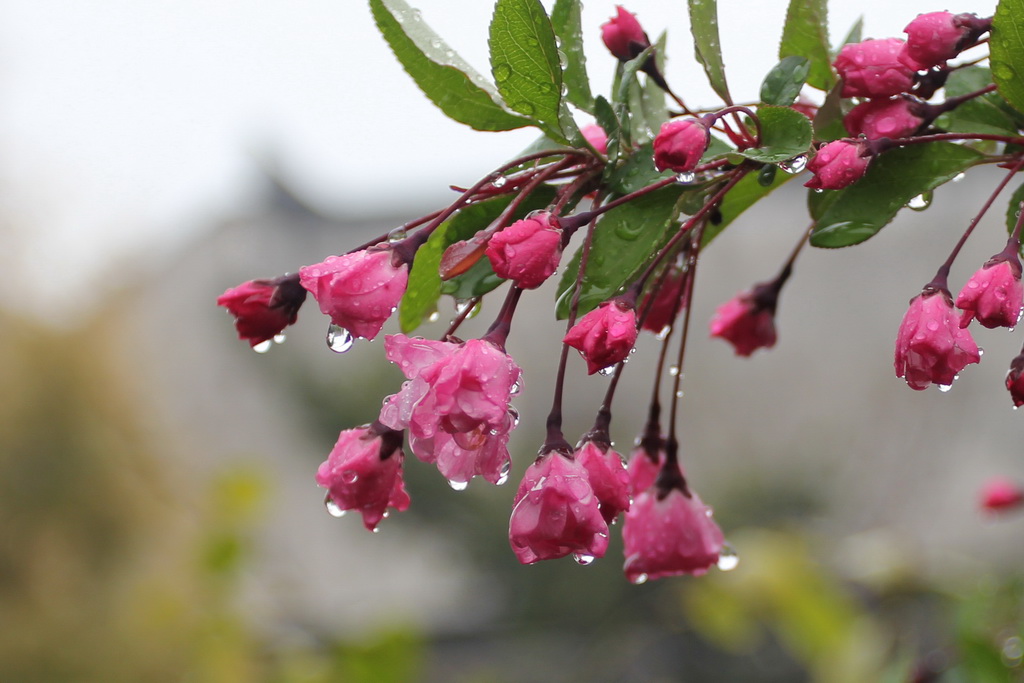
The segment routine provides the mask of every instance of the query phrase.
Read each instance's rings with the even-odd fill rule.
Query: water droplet
[[[567,68],[569,63],[568,57],[565,52],[561,50],[557,50],[558,58],[560,65],[563,70]]]
[[[684,394],[683,390],[679,390],[675,392],[675,397],[677,398],[681,398],[685,395]]]
[[[352,347],[354,342],[353,338],[349,331],[337,325],[332,323],[328,329],[326,340],[328,346],[334,353],[344,353]]]
[[[372,533],[376,534],[380,532],[380,528],[378,527],[376,527],[372,529]]]
[[[268,352],[272,346],[272,340],[266,340],[252,347],[253,351],[260,354],[264,354]]]
[[[493,73],[495,80],[500,83],[506,81],[512,74],[512,68],[507,64],[502,63],[494,66]]]
[[[519,393],[521,389],[521,384],[517,379],[510,387],[510,395],[515,395]]]
[[[324,505],[329,515],[336,518],[342,517],[346,514],[346,510],[342,509],[338,504],[333,501],[328,493],[324,500]]]
[[[630,578],[631,583],[635,585],[640,585],[646,583],[649,577],[646,573],[640,573]]]
[[[670,325],[665,325],[656,335],[656,339],[659,341],[663,341],[667,338],[670,333],[672,329]]]
[[[823,193],[825,191],[821,188],[814,188],[813,191],[814,193],[819,194]]]
[[[464,491],[468,486],[468,482],[463,481],[463,482],[451,480],[447,480],[451,488],[456,491]]]
[[[1024,659],[1024,640],[1020,637],[1016,636],[1012,636],[1004,642],[1001,653],[1004,663],[1010,667],[1015,667],[1020,665]]]
[[[455,310],[457,315],[461,315],[469,310],[471,306],[474,307],[479,305],[479,301],[475,301],[474,299],[455,299]]]
[[[499,471],[499,476],[495,484],[499,486],[504,485],[508,481],[511,468],[511,460],[505,460],[501,467]]]
[[[908,201],[907,206],[909,208],[916,211],[922,211],[928,208],[932,201],[932,193],[928,192],[914,197]]]
[[[778,166],[785,172],[791,174],[795,174],[803,171],[807,164],[808,160],[807,155],[800,155],[782,162]]]
[[[959,182],[965,178],[965,173],[961,172],[954,176],[951,180],[951,182]]]
[[[440,317],[440,313],[436,310],[430,314],[428,318],[428,322],[433,323],[438,321]]]
[[[676,182],[680,184],[690,184],[694,182],[696,177],[693,172],[682,172],[676,175]]]
[[[671,365],[669,369],[669,374],[674,377],[678,375],[680,370],[679,366],[675,365]]]
[[[345,483],[350,484],[355,483],[358,479],[358,473],[353,470],[344,470],[342,473],[342,479]]]
[[[391,230],[388,234],[387,241],[390,243],[395,243],[401,241],[407,237],[407,233],[405,229],[401,226]]]
[[[504,187],[507,183],[507,178],[504,176],[500,176],[492,182],[493,187],[500,188]]]
[[[517,409],[510,405],[508,408],[507,412],[512,422],[512,429],[519,425],[520,419],[520,415]]]
[[[717,564],[718,569],[722,571],[731,571],[737,567],[739,563],[739,556],[730,544],[724,544],[719,554],[719,558]]]
[[[286,336],[285,334],[281,334],[279,333],[273,337],[273,341],[277,344],[283,344],[286,340]]]
[[[593,555],[581,553],[573,553],[573,559],[579,564],[585,566],[592,564],[596,558]]]
[[[617,365],[613,364],[599,370],[598,373],[603,376],[607,377],[611,377],[615,375]]]
[[[952,384],[945,385],[939,384],[938,387],[940,391],[945,393],[946,392],[950,391]]]

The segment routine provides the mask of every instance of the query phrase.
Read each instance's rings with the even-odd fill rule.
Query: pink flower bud
[[[601,513],[606,523],[611,524],[618,514],[627,510],[630,505],[630,497],[629,476],[623,464],[621,455],[607,445],[603,447],[593,441],[588,441],[574,453],[574,458],[585,470],[594,493],[597,498]]]
[[[835,67],[843,81],[842,97],[887,97],[909,91],[914,83],[914,72],[899,61],[898,57],[905,41],[895,38],[875,40],[868,40],[843,46],[834,63]]]
[[[655,167],[660,171],[669,169],[678,173],[690,172],[698,165],[710,142],[710,134],[707,126],[701,119],[672,119],[663,124],[653,143]]]
[[[1006,386],[1011,395],[1015,407],[1019,407],[1024,404],[1024,351],[1011,361],[1010,368],[1005,381]]]
[[[589,124],[581,128],[581,133],[588,143],[596,150],[602,154],[607,154],[607,135],[603,128],[597,124]]]
[[[774,318],[778,291],[771,292],[771,284],[757,286],[751,291],[742,293],[718,307],[710,323],[710,336],[724,339],[733,345],[736,355],[749,357],[756,349],[773,347],[777,340]]]
[[[583,564],[604,556],[608,545],[608,527],[599,509],[597,499],[582,465],[552,450],[541,457],[527,469],[516,495],[509,528],[509,538],[512,549],[521,563],[531,564],[541,560],[561,558],[572,553]]]
[[[673,323],[685,304],[681,291],[686,281],[685,275],[681,269],[673,267],[670,271],[661,281],[657,289],[648,292],[639,310],[647,312],[640,327],[659,335],[668,326]]]
[[[293,278],[282,278],[276,281],[258,280],[246,282],[236,287],[229,289],[217,298],[217,305],[225,307],[236,319],[235,324],[239,338],[247,341],[254,347],[280,334],[284,328],[296,322],[298,311],[305,299],[306,293]]]
[[[394,266],[391,249],[375,247],[340,256],[330,256],[323,262],[301,268],[299,272],[301,285],[313,295],[323,313],[329,316],[334,324],[343,328],[356,337],[375,338],[402,298],[408,282],[408,267],[405,263]]]
[[[635,309],[620,298],[604,302],[577,322],[564,337],[563,342],[578,350],[587,362],[589,374],[593,374],[604,368],[614,365],[627,357],[636,342],[637,334]]]
[[[855,106],[844,118],[844,125],[849,133],[854,136],[862,134],[869,139],[890,138],[899,138],[912,135],[923,123],[923,119],[913,113],[914,103],[902,98],[888,100],[871,100]]]
[[[932,384],[950,386],[960,371],[969,364],[980,362],[980,353],[968,329],[961,328],[949,294],[943,290],[927,289],[912,299],[900,327],[896,341],[894,365],[897,377],[903,378],[912,389],[923,390]]]
[[[486,250],[486,254],[496,274],[503,278],[510,279],[523,289],[537,288],[557,269],[561,254],[562,231],[556,217],[545,211],[537,211],[524,219],[514,222],[491,237]]]
[[[961,22],[958,16],[945,11],[940,11],[918,15],[904,30],[908,37],[898,56],[901,63],[913,70],[923,70],[944,63],[958,54],[965,40],[971,33],[970,29]]]
[[[804,186],[819,189],[842,189],[854,183],[864,175],[870,159],[860,156],[862,145],[845,140],[836,140],[821,147],[806,167],[814,176]]]
[[[316,484],[328,490],[326,502],[331,513],[339,516],[343,511],[356,510],[362,515],[364,526],[372,531],[385,515],[388,505],[402,512],[408,508],[410,500],[402,482],[402,464],[404,456],[401,449],[402,436],[399,432],[371,427],[362,427],[342,431],[327,460],[319,466],[316,476]]]
[[[1020,507],[1024,504],[1024,489],[1012,480],[1004,477],[994,477],[986,482],[982,488],[980,497],[981,507],[986,511],[996,513]]]
[[[974,317],[986,328],[1005,327],[1012,328],[1016,326],[1024,306],[1024,288],[1021,283],[1021,265],[1014,255],[1013,260],[995,257],[973,274],[957,297],[956,306],[965,312],[959,325],[965,328]]]
[[[617,15],[601,26],[603,41],[607,48],[619,61],[626,62],[636,57],[645,49],[650,46],[650,41],[634,14],[617,5]]]

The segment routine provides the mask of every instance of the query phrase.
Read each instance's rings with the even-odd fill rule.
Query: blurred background
[[[732,226],[702,260],[679,424],[687,473],[741,557],[735,571],[631,586],[621,574],[621,543],[589,568],[565,560],[521,568],[507,546],[507,519],[514,486],[540,444],[563,325],[550,320],[550,286],[525,296],[508,348],[526,372],[511,485],[452,492],[434,468],[409,459],[405,471],[414,506],[369,535],[355,517],[328,517],[312,475],[342,429],[368,421],[402,380],[376,342],[334,355],[323,344],[327,323],[310,301],[285,343],[263,356],[251,352],[213,300],[229,286],[319,261],[451,201],[449,184],[468,185],[534,140],[532,131],[480,134],[448,121],[415,89],[375,30],[365,4],[322,0],[261,2],[8,0],[0,4],[0,263],[7,284],[0,296],[0,681],[372,682],[667,681],[934,681],[1020,681],[1024,651],[1024,517],[981,515],[977,490],[993,474],[1024,480],[1021,426],[1001,382],[1021,335],[982,330],[976,337],[987,353],[948,393],[911,391],[892,375],[892,343],[907,302],[932,275],[1000,175],[984,168],[939,191],[927,211],[905,211],[877,237],[856,249],[804,252],[780,302],[778,347],[743,360],[702,332],[717,304],[775,273],[808,222],[800,188],[785,186]],[[761,78],[774,63],[786,2],[720,1],[720,25],[729,79],[737,101],[755,99]],[[683,3],[637,0],[629,5],[652,36],[669,27],[667,77],[689,103],[715,104],[692,58]],[[479,70],[486,71],[487,2],[423,0],[423,17]],[[644,337],[621,382],[612,434],[627,452],[644,419],[657,343]],[[833,43],[864,13],[866,37],[892,37],[918,13],[942,8],[907,0],[898,9],[878,0],[832,7]],[[582,360],[570,358],[569,440],[589,429],[607,378],[585,376]],[[1003,200],[982,224],[953,270],[954,288],[1003,245]],[[609,83],[614,64],[597,39],[614,3],[590,1],[583,12],[594,84]],[[455,306],[443,299],[440,321],[420,331],[440,336]],[[497,303],[489,301],[465,335],[485,330]],[[991,15],[993,2],[968,2],[949,10]]]

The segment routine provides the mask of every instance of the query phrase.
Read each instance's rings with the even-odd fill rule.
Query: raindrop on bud
[[[338,505],[331,498],[329,493],[324,500],[324,505],[329,515],[336,518],[343,517],[347,512]]]
[[[739,557],[735,550],[728,544],[724,544],[719,554],[719,558],[717,564],[718,569],[722,571],[730,571],[736,568],[739,563]]]
[[[266,340],[256,345],[252,346],[253,351],[260,354],[264,354],[268,352],[272,345],[272,340]]]
[[[573,553],[573,559],[579,564],[585,566],[589,565],[593,563],[596,558],[592,555],[581,553]]]
[[[326,338],[327,344],[331,351],[338,353],[344,353],[350,349],[353,345],[354,341],[352,336],[348,330],[332,323],[329,327]]]

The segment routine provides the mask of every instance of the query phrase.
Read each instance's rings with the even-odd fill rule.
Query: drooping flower
[[[601,303],[598,308],[588,313],[571,328],[563,339],[564,343],[579,350],[588,364],[588,374],[593,374],[604,368],[614,365],[627,357],[635,344],[637,336],[635,307],[620,297],[615,299]]]
[[[671,266],[669,271],[661,281],[658,288],[647,293],[640,307],[640,312],[646,312],[641,323],[641,328],[659,334],[675,321],[685,303],[682,290],[687,280],[686,275],[679,267]]]
[[[603,128],[597,124],[589,124],[582,127],[580,131],[586,141],[595,149],[602,154],[607,154],[607,135]]]
[[[521,563],[531,564],[541,560],[554,559],[574,554],[579,562],[586,564],[593,560],[604,556],[608,545],[608,528],[600,510],[586,471],[582,465],[556,451],[552,451],[541,456],[527,469],[516,495],[509,528],[510,545]]]
[[[609,51],[621,62],[626,62],[636,57],[645,49],[650,46],[650,41],[635,15],[625,9],[621,6],[617,6],[617,15],[601,26],[602,40]]]
[[[675,118],[663,124],[653,143],[655,167],[660,171],[669,169],[678,173],[690,172],[698,165],[710,143],[710,134],[707,124],[701,119],[683,119]]]
[[[402,434],[376,424],[342,431],[327,460],[319,466],[316,476],[317,485],[327,489],[326,503],[332,514],[340,515],[343,511],[354,510],[362,514],[364,526],[372,532],[386,514],[387,506],[403,511],[409,507],[410,499],[404,488],[402,477],[402,466],[404,455],[401,448]]]
[[[950,386],[957,375],[966,365],[979,362],[980,353],[968,329],[961,328],[948,291],[928,286],[922,293],[913,298],[900,326],[896,342],[894,365],[897,377],[904,378],[912,389],[923,390],[932,384]]]
[[[225,307],[235,318],[235,325],[240,339],[247,341],[254,347],[273,338],[282,332],[284,328],[296,322],[298,311],[305,299],[306,292],[293,277],[285,277],[274,280],[253,280],[229,289],[217,298],[217,305]]]
[[[601,513],[606,523],[610,524],[622,512],[628,510],[630,503],[630,487],[629,476],[622,462],[622,456],[607,444],[602,444],[588,439],[574,454],[575,461],[581,465],[587,473],[589,482],[598,501]]]
[[[1024,405],[1024,351],[1011,361],[1010,367],[1005,382],[1006,387],[1010,394],[1015,407],[1019,407]]]
[[[1024,287],[1021,282],[1021,263],[1014,253],[1008,256],[998,255],[989,261],[973,274],[957,297],[956,306],[964,311],[960,325],[965,328],[974,317],[986,328],[1006,327],[1011,328],[1016,326],[1024,306]]]
[[[871,140],[882,138],[899,138],[912,135],[923,123],[923,119],[914,113],[916,104],[902,97],[893,99],[871,100],[857,105],[844,117],[844,126],[851,135],[862,135]]]
[[[323,262],[301,268],[299,272],[301,285],[313,295],[323,313],[329,316],[334,324],[346,330],[355,337],[374,339],[397,306],[405,291],[408,279],[408,265],[404,263],[395,264],[392,251],[386,247],[374,247],[340,256],[330,256]]]
[[[962,19],[978,19],[973,15],[957,15],[944,11],[938,11],[919,15],[907,25],[904,31],[908,37],[898,56],[901,63],[913,70],[923,70],[941,64],[957,56],[971,34],[971,29]]]
[[[434,341],[389,334],[385,339],[385,351],[387,358],[398,365],[408,379],[397,394],[388,397],[380,414],[380,422],[393,429],[410,429],[410,449],[421,460],[435,464],[454,487],[461,488],[476,474],[494,483],[503,482],[507,475],[509,460],[507,445],[508,434],[515,426],[518,418],[510,403],[511,396],[519,389],[521,370],[506,353],[489,341],[477,339],[459,343]]]
[[[736,355],[749,357],[756,349],[773,347],[778,339],[774,320],[780,284],[776,281],[757,285],[753,290],[742,293],[718,307],[710,323],[710,336],[724,339],[733,345]]]
[[[631,494],[635,497],[652,486],[657,479],[659,473],[665,462],[666,455],[663,446],[655,449],[641,441],[640,445],[635,448],[630,455],[627,466]]]
[[[861,156],[862,145],[846,140],[835,140],[821,147],[807,165],[807,170],[814,174],[804,187],[820,189],[842,189],[859,180],[865,173],[870,159]]]
[[[537,288],[557,269],[561,254],[562,231],[556,217],[545,211],[539,211],[509,225],[492,236],[485,252],[496,274],[503,278],[510,279],[523,289]]]
[[[887,97],[909,91],[914,83],[914,71],[901,63],[898,58],[904,42],[897,38],[888,38],[851,43],[843,46],[833,64],[843,81],[842,97],[866,97],[870,98]]]
[[[981,507],[988,512],[1002,512],[1024,506],[1024,488],[1015,482],[1005,477],[993,477],[984,484],[981,490]]]

